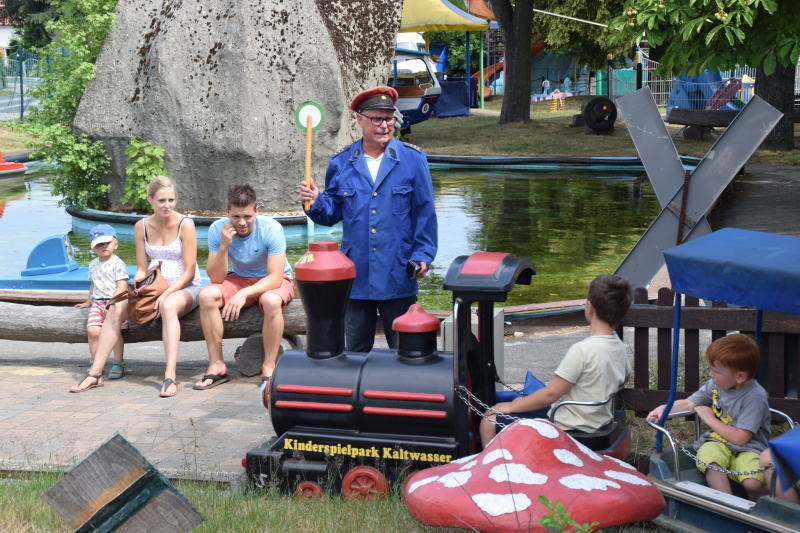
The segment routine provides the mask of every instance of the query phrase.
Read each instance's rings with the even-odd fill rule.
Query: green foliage
[[[665,49],[661,62],[662,70],[668,73],[679,73],[685,71],[692,75],[700,73],[706,68],[730,68],[738,64],[763,67],[765,75],[773,74],[778,63],[787,66],[796,64],[800,53],[800,2],[764,0],[626,0],[623,9],[610,23],[615,32],[611,34],[610,42],[616,44],[631,44],[639,40],[645,32],[650,46]]]
[[[448,48],[447,54],[448,56],[446,73],[451,76],[465,76],[466,43],[465,32],[460,31],[456,32],[452,31],[432,31],[427,34],[429,43],[434,44],[445,44]],[[479,62],[480,56],[480,42],[481,36],[480,32],[469,32],[470,42],[470,71],[472,75],[479,70],[480,66]]]
[[[167,171],[164,167],[164,148],[158,145],[132,138],[125,151],[127,159],[126,178],[124,193],[120,199],[124,202],[130,204],[136,209],[141,211],[150,209],[147,200],[147,185],[155,175],[166,175]]]
[[[74,203],[91,207],[100,207],[104,205],[109,188],[105,181],[110,169],[110,161],[102,143],[73,132],[72,125],[82,95],[88,83],[94,76],[94,63],[113,22],[116,0],[63,0],[54,3],[57,18],[47,23],[48,32],[58,36],[56,40],[36,51],[40,54],[42,81],[31,93],[41,101],[39,107],[31,110],[28,119],[18,126],[21,131],[35,139],[30,146],[36,150],[36,157],[59,162],[59,168],[53,180],[54,192],[64,195],[62,203]]]
[[[533,40],[546,42],[546,52],[562,55],[575,55],[579,63],[586,64],[591,68],[598,68],[605,65],[607,54],[620,52],[629,47],[627,43],[610,44],[609,35],[613,30],[594,25],[539,13],[533,13]],[[616,14],[622,10],[623,0],[537,0],[533,6],[537,9],[605,24]],[[448,74],[462,76],[464,72],[465,41],[464,32],[429,32],[428,37],[430,43],[442,43],[449,45]],[[475,72],[479,69],[478,61],[480,37],[478,32],[471,32],[471,72]],[[464,3],[457,1],[452,2],[466,11]]]
[[[55,9],[49,0],[5,0],[0,3],[0,18],[10,18],[17,27],[15,34],[20,37],[17,44],[22,44],[25,48],[40,47],[47,45],[51,40],[46,28],[46,23],[54,18]]]
[[[569,514],[564,506],[557,501],[552,503],[544,495],[539,495],[538,499],[550,513],[543,515],[538,523],[547,530],[555,533],[559,533],[567,531],[573,531],[576,533],[588,533],[594,530],[600,524],[597,521],[590,523],[579,524],[571,519]]]
[[[92,207],[102,207],[105,203],[110,187],[104,180],[110,170],[110,159],[102,142],[90,140],[85,134],[74,134],[71,128],[62,124],[55,124],[35,129],[37,138],[36,143],[44,147],[38,151],[41,157],[57,163],[57,174],[52,179],[53,193],[62,197],[59,205],[70,204]]]
[[[546,42],[546,52],[562,55],[575,55],[580,64],[585,64],[592,68],[599,68],[605,65],[607,54],[622,52],[628,47],[627,43],[617,43],[612,45],[609,41],[609,36],[613,29],[534,12],[534,40]],[[605,24],[622,9],[623,0],[536,0],[534,8],[598,23]]]

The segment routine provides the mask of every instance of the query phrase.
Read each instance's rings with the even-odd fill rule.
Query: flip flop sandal
[[[87,391],[94,388],[101,387],[104,385],[101,374],[94,375],[88,374],[88,378],[94,378],[95,382],[84,387],[75,386],[70,389],[70,393],[78,393]],[[87,379],[85,377],[78,385]]]
[[[163,398],[172,397],[177,394],[177,382],[170,378],[164,378],[159,396]],[[171,385],[175,385],[176,389],[173,393],[166,393],[166,391]]]
[[[211,383],[207,385],[201,385],[195,384],[192,389],[199,390],[207,390],[229,381],[230,379],[227,374],[205,374],[201,380],[202,381],[211,380]]]
[[[120,363],[115,363],[113,364],[109,373],[109,379],[119,379],[123,377],[125,364],[124,362]]]

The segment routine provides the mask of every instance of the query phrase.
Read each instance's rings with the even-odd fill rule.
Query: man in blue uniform
[[[355,263],[356,276],[346,311],[346,346],[348,351],[367,352],[372,349],[378,312],[381,317],[388,344],[394,349],[396,342],[391,326],[395,318],[403,314],[416,299],[418,280],[426,275],[437,251],[437,226],[431,179],[425,155],[419,148],[394,138],[396,90],[390,87],[380,86],[359,93],[351,102],[350,109],[356,113],[356,121],[364,136],[330,158],[325,179],[325,190],[321,193],[314,183],[300,185],[300,200],[311,204],[307,214],[316,223],[329,226],[343,220],[342,251]]]

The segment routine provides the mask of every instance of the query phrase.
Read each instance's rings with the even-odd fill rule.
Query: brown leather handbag
[[[156,301],[169,285],[161,273],[161,262],[159,262],[149,269],[142,280],[129,283],[126,293],[120,294],[109,300],[108,305],[127,299],[129,303],[128,310],[128,318],[136,324],[144,324],[152,321],[159,317],[160,313],[158,309],[154,307]]]

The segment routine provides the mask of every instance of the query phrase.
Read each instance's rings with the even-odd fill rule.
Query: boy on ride
[[[498,403],[486,412],[480,426],[481,440],[484,448],[495,435],[496,429],[494,411],[505,414],[524,413],[546,407],[560,400],[595,401],[607,399],[620,389],[631,370],[631,359],[629,351],[616,334],[614,330],[627,312],[632,300],[632,289],[627,279],[613,275],[600,275],[590,283],[585,310],[585,317],[590,326],[590,337],[572,345],[556,370],[553,378],[547,386],[527,396],[521,396],[510,402]],[[600,406],[565,406],[556,412],[554,422],[563,429],[575,429],[588,432],[596,431],[613,420],[613,405],[609,402]],[[511,420],[501,416],[501,421],[508,424]]]
[[[89,233],[91,250],[98,256],[89,263],[89,278],[90,282],[89,297],[86,301],[75,305],[76,309],[90,307],[87,322],[87,338],[93,363],[100,333],[106,316],[106,305],[111,297],[126,290],[128,275],[126,265],[114,252],[118,247],[115,231],[109,224],[98,224],[91,229]],[[121,336],[114,346],[114,361],[109,376],[110,380],[121,378],[124,372],[123,350],[125,345]],[[122,325],[122,329],[127,328],[127,320]]]
[[[759,468],[759,454],[767,447],[770,434],[770,415],[767,392],[754,378],[760,357],[759,347],[752,337],[742,334],[732,334],[714,341],[708,348],[705,354],[710,366],[710,379],[696,392],[687,399],[677,400],[672,407],[673,411],[693,411],[711,429],[693,444],[697,451],[697,468],[704,473],[709,486],[726,493],[732,493],[729,478],[742,484],[751,500],[756,500],[763,494],[765,479],[763,473],[756,472]],[[654,422],[660,420],[666,406],[661,405],[648,414],[647,419]],[[743,474],[723,473],[715,468],[720,468]]]

